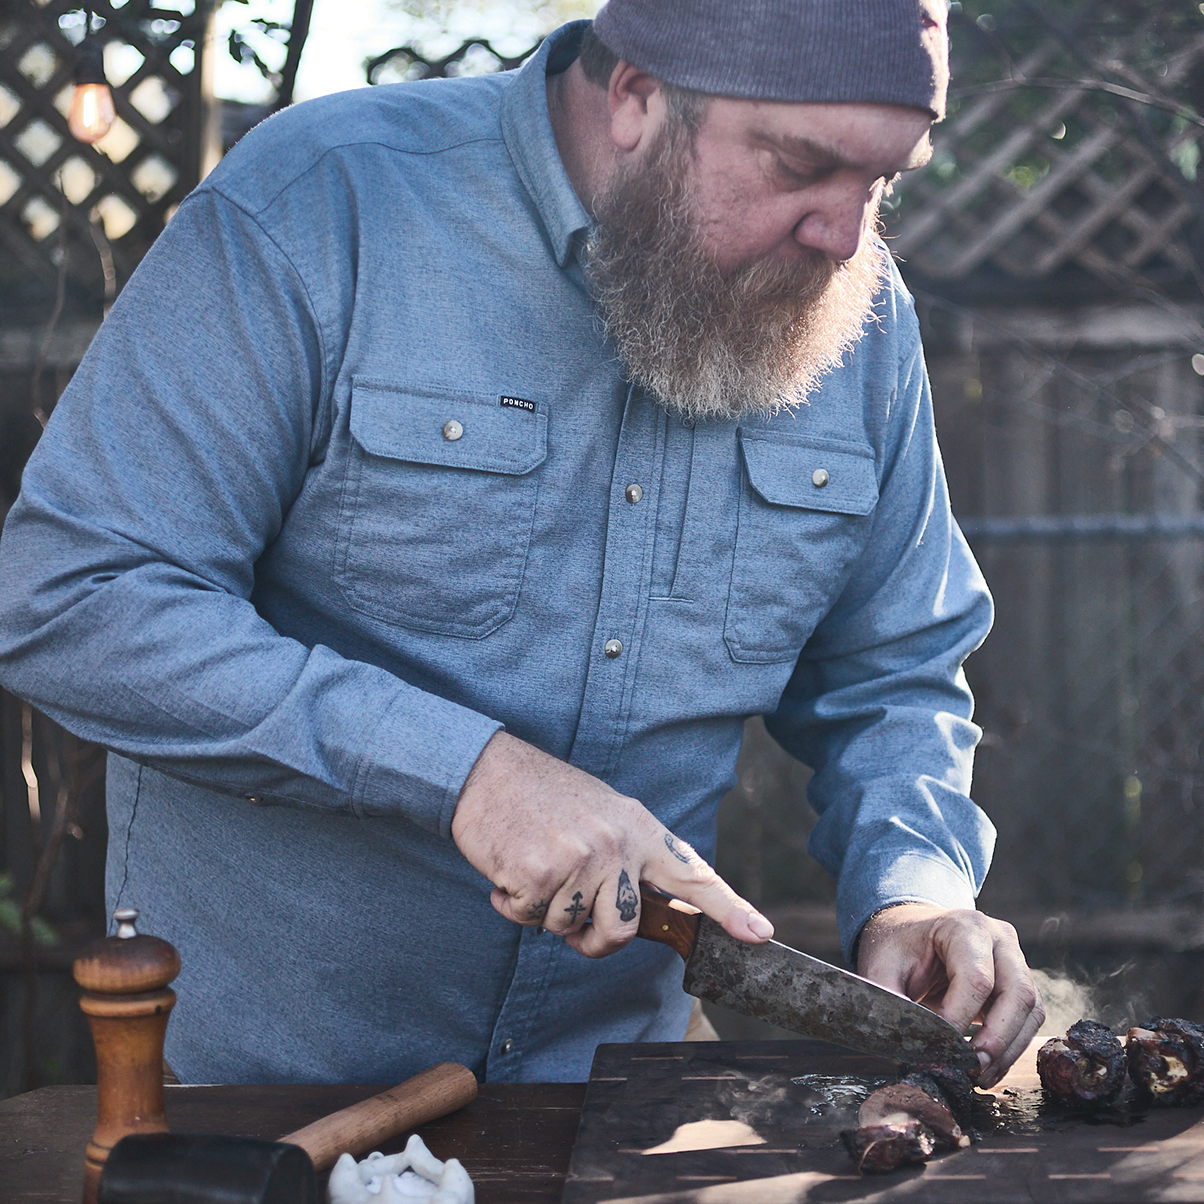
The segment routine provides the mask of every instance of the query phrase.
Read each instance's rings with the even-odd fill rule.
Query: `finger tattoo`
[[[629,876],[625,870],[621,870],[618,882],[616,905],[622,922],[629,922],[635,919],[638,913],[639,901],[638,895],[631,883]]]
[[[564,910],[570,917],[572,923],[576,923],[578,917],[589,909],[582,903],[583,893],[579,891],[572,896],[572,904]]]
[[[533,920],[542,919],[548,911],[549,905],[549,901],[540,901],[540,902],[532,904],[527,908],[527,917]]]
[[[664,836],[664,843],[671,854],[678,860],[684,864],[690,864],[692,859],[688,854],[682,851],[682,849],[672,833],[666,832]]]

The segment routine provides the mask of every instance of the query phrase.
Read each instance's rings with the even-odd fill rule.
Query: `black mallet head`
[[[297,1145],[244,1137],[203,1134],[152,1133],[126,1136],[113,1147],[100,1179],[97,1204],[320,1204],[314,1167],[309,1155]]]

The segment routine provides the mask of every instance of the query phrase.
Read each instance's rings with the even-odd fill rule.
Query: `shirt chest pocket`
[[[743,473],[733,568],[725,621],[725,640],[732,658],[738,662],[769,663],[795,660],[818,623],[838,595],[868,535],[879,493],[872,450],[851,443],[740,431]]]
[[[544,406],[502,405],[498,395],[482,396],[356,381],[352,391],[348,460],[341,505],[335,569],[337,584],[352,608],[384,622],[432,633],[471,638],[488,636],[511,617],[519,599],[535,512],[539,467],[547,456],[547,413]]]

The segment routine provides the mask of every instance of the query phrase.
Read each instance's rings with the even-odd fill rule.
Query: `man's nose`
[[[858,250],[866,224],[867,214],[875,199],[872,190],[868,193],[862,184],[845,186],[826,195],[803,216],[794,229],[793,236],[799,245],[816,250],[833,260],[840,262],[850,259]]]

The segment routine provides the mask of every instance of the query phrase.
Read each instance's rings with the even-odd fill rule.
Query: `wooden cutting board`
[[[839,1130],[854,1126],[857,1106],[868,1091],[895,1076],[896,1066],[815,1040],[601,1045],[594,1060],[562,1204],[798,1204],[803,1201],[922,1201],[926,1204],[1133,1204],[1158,1201],[1204,1202],[1204,1109],[1159,1109],[1144,1114],[1121,1107],[1094,1121],[1051,1108],[1041,1097],[1030,1050],[1004,1082],[981,1100],[975,1117],[981,1138],[971,1148],[943,1154],[927,1165],[882,1176],[860,1176],[839,1140]]]

